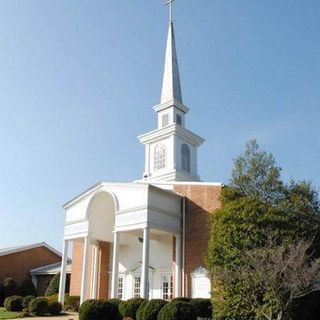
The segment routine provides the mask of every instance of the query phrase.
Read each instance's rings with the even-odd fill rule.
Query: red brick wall
[[[11,277],[16,280],[19,285],[25,280],[30,278],[30,270],[36,268],[55,263],[61,261],[61,257],[51,251],[43,246],[23,251],[14,253],[8,255],[0,256],[0,283],[6,278]]]
[[[175,185],[174,191],[186,197],[186,238],[185,247],[186,251],[185,262],[185,272],[184,276],[185,284],[185,296],[191,296],[191,280],[190,273],[200,266],[204,266],[204,257],[207,249],[209,234],[209,214],[213,212],[216,209],[220,207],[220,203],[219,199],[221,191],[221,187],[219,186],[185,184],[187,185]]]
[[[81,239],[73,240],[73,249],[72,266],[70,288],[70,295],[80,295],[81,289],[81,284],[83,256],[83,242]],[[98,286],[98,298],[108,298],[108,285],[109,277],[108,273],[109,267],[110,247],[110,243],[104,242],[99,242],[99,263]],[[88,266],[87,287],[88,289],[87,294],[87,298],[89,298],[90,289],[91,285],[91,274],[92,258],[93,246],[90,245],[88,261]]]

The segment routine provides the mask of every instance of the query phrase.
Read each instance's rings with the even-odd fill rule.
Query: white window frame
[[[163,273],[160,275],[161,287],[161,299],[169,301],[172,300],[173,296],[173,275],[170,273]],[[168,287],[166,288],[164,288],[164,279],[166,276],[169,280],[169,283],[167,280],[166,283],[168,283]],[[165,289],[169,291],[165,293],[164,291]]]
[[[137,275],[133,275],[132,290],[132,298],[140,298],[141,294],[141,275],[139,274],[135,274]],[[136,295],[135,291],[136,287],[136,278],[139,278],[140,280],[140,285],[138,289],[139,292],[137,296]]]
[[[125,276],[123,275],[119,275],[118,280],[117,294],[117,298],[121,300],[125,300]],[[122,281],[122,288],[121,288],[120,288],[120,284]],[[122,294],[121,292],[120,294],[120,290],[122,289]],[[122,295],[122,297],[119,296]]]
[[[167,152],[165,144],[159,143],[155,146],[154,151],[154,171],[157,171],[162,169],[166,167],[166,162]]]

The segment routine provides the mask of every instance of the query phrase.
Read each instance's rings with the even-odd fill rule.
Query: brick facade
[[[186,197],[186,219],[185,224],[186,228],[185,233],[186,237],[185,248],[186,253],[185,258],[185,268],[184,272],[185,288],[185,296],[191,296],[191,279],[190,274],[197,268],[204,265],[204,258],[207,248],[209,236],[209,214],[213,212],[216,209],[220,207],[220,203],[219,199],[221,192],[221,186],[205,185],[194,185],[190,184],[182,185],[179,184],[174,187],[175,192]]]
[[[98,275],[98,298],[104,299],[108,297],[109,278],[110,254],[110,243],[104,242],[99,242],[99,258],[98,262],[99,266]],[[73,240],[73,249],[72,266],[70,288],[70,295],[75,295],[79,296],[81,291],[82,264],[83,260],[83,242],[81,239]],[[87,298],[90,298],[89,294],[91,287],[90,278],[91,280],[92,264],[92,257],[93,247],[94,246],[90,245],[89,250],[89,254],[88,258],[89,264],[88,263],[87,289]]]
[[[20,284],[25,280],[31,278],[30,274],[30,270],[36,268],[51,264],[56,263],[61,261],[61,257],[52,251],[47,248],[43,246],[42,247],[38,247],[27,250],[15,252],[7,255],[0,256],[0,283],[6,278],[11,277],[16,280],[17,283]]]

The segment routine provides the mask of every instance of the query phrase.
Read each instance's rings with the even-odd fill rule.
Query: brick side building
[[[26,246],[15,247],[13,248],[0,249],[0,282],[9,277],[13,278],[20,286],[23,281],[28,279],[32,279],[31,274],[31,270],[37,268],[58,263],[59,265],[61,262],[61,253],[54,249],[44,242]],[[37,288],[37,282],[35,277],[33,281]],[[52,278],[53,274],[49,277]]]

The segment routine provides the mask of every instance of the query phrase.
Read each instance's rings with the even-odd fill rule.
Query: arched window
[[[181,166],[183,171],[190,172],[190,150],[187,144],[183,144],[181,148]]]
[[[155,148],[154,157],[154,170],[156,171],[166,167],[166,149],[165,145],[161,144],[157,144]]]

